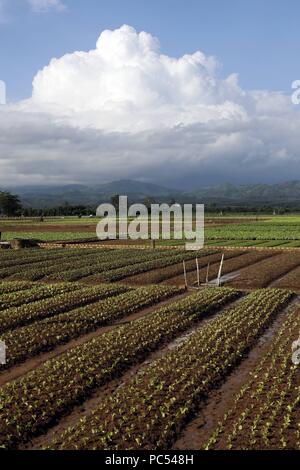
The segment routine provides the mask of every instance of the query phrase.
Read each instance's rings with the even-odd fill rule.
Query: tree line
[[[95,215],[97,207],[81,205],[71,205],[67,203],[50,208],[37,209],[37,208],[23,207],[19,197],[7,191],[0,191],[0,216],[11,217],[52,217],[75,216],[79,217]],[[254,205],[250,204],[232,205],[212,203],[205,203],[205,209],[207,213],[217,214],[221,215],[230,214],[246,213],[278,215],[300,212],[300,205],[290,203],[279,206],[276,204],[266,204]],[[155,198],[147,197],[142,201],[150,211],[151,205],[156,203]],[[113,195],[110,201],[118,211],[119,195]],[[171,205],[177,202],[173,199],[167,203]]]

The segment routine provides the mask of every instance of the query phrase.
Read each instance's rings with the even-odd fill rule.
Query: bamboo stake
[[[200,278],[199,263],[198,258],[196,258],[197,274],[197,282],[199,288],[200,286]]]
[[[210,263],[209,261],[207,267],[206,280],[206,284],[210,283],[209,282],[209,275]]]
[[[185,261],[183,261],[183,269],[184,273],[185,285],[186,289],[188,286],[187,281],[186,266]]]
[[[222,273],[222,269],[224,260],[224,255],[223,253],[219,269],[218,277],[217,281],[217,285],[220,286],[220,281]]]

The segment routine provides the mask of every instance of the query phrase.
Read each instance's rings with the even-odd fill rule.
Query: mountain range
[[[34,186],[12,187],[6,189],[18,195],[25,207],[46,208],[64,205],[81,205],[95,207],[104,202],[109,202],[113,195],[127,195],[130,203],[143,201],[147,197],[153,198],[157,202],[168,202],[175,201],[179,203],[200,203],[222,205],[283,205],[292,204],[300,207],[300,180],[274,184],[261,184],[235,185],[228,183],[186,191],[169,188],[150,183],[131,180],[121,180],[98,185],[89,185],[75,184],[60,186]]]

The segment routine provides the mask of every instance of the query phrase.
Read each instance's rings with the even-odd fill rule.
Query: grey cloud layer
[[[208,125],[198,124],[167,129],[134,133],[109,133],[94,129],[79,129],[69,125],[55,124],[48,115],[0,112],[0,178],[2,184],[97,182],[120,178],[145,178],[151,180],[168,182],[192,179],[197,175],[202,184],[207,174],[212,181],[215,174],[217,180],[221,180],[223,176],[226,180],[245,181],[249,178],[261,181],[269,181],[283,178],[292,179],[299,177],[299,159],[300,139],[298,130],[300,125],[299,116],[294,124],[284,119],[258,120],[245,124],[236,124],[219,121]]]

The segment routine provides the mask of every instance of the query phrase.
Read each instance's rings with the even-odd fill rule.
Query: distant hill
[[[25,207],[42,208],[47,208],[66,204],[73,205],[82,205],[95,207],[104,202],[110,202],[111,197],[115,195],[127,195],[130,203],[143,201],[146,197],[151,197],[160,201],[168,201],[173,198],[181,196],[181,192],[150,183],[145,183],[132,180],[121,180],[113,182],[97,185],[84,185],[76,184],[61,186],[31,186],[15,187],[7,188],[12,192],[20,196],[22,203]]]
[[[46,208],[67,204],[72,205],[81,205],[95,207],[104,202],[109,202],[113,195],[127,195],[130,203],[143,201],[147,197],[153,198],[158,202],[169,202],[174,199],[178,203],[199,203],[223,205],[253,205],[257,206],[266,205],[290,205],[300,206],[300,181],[293,181],[276,184],[253,184],[237,186],[229,183],[192,190],[188,192],[169,188],[154,184],[132,180],[120,180],[114,182],[96,185],[86,185],[76,184],[60,186],[28,186],[7,188],[12,192],[19,195],[25,207]]]
[[[291,181],[282,183],[270,185],[271,184],[259,184],[243,185],[237,186],[227,183],[213,187],[201,188],[193,192],[193,195],[198,199],[206,201],[214,201],[220,203],[237,203],[241,204],[245,203],[266,204],[279,204],[296,203],[300,204],[300,181]]]

